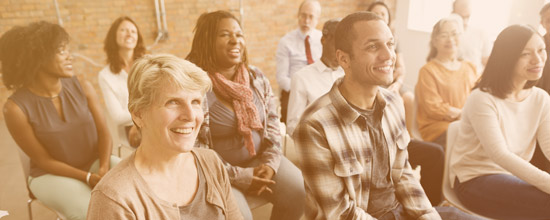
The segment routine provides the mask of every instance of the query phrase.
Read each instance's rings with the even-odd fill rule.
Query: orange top
[[[455,120],[448,115],[450,107],[462,108],[466,100],[478,78],[476,67],[471,63],[467,61],[462,61],[460,68],[456,70],[449,70],[441,64],[433,60],[427,63],[420,69],[418,79],[415,90],[418,105],[416,118],[420,134],[425,141],[433,141],[447,130],[449,123]]]

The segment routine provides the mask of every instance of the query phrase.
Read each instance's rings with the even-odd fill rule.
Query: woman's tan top
[[[87,220],[94,219],[181,219],[179,207],[156,196],[138,172],[134,164],[135,153],[122,161],[105,176],[93,190],[87,216]],[[196,148],[191,151],[195,156],[205,177],[206,185],[206,202],[219,207],[223,212],[226,218],[230,220],[235,219],[243,219],[232,193],[228,176],[222,163],[214,151],[206,149],[200,149]]]
[[[471,63],[467,61],[461,61],[461,66],[456,70],[449,70],[437,61],[431,60],[420,69],[418,80],[415,90],[417,103],[417,114],[416,118],[420,134],[425,141],[433,141],[447,130],[448,125],[455,120],[448,115],[449,107],[462,108],[466,100],[478,78],[476,67]]]

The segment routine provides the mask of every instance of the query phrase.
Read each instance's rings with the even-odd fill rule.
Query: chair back
[[[29,197],[32,199],[36,199],[35,198],[34,196],[30,190],[28,185],[28,181],[30,173],[30,159],[23,150],[19,147],[17,147],[17,149],[21,163],[21,166],[23,170],[25,184],[29,193]]]
[[[454,182],[454,178],[451,178],[450,173],[450,166],[453,148],[455,144],[458,134],[459,136],[460,119],[449,124],[447,131],[446,139],[445,160],[444,167],[444,171],[442,189],[444,199],[452,206],[472,215],[482,218],[486,219],[490,219],[486,217],[481,216],[469,210],[461,203],[452,187],[451,188],[451,183]]]

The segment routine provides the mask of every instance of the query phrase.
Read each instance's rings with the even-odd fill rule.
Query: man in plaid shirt
[[[336,81],[330,91],[310,105],[304,113],[293,135],[296,142],[306,188],[306,219],[443,219],[478,219],[449,207],[436,209],[432,207],[419,182],[414,177],[408,159],[407,146],[410,140],[405,124],[403,103],[398,95],[380,87],[393,82],[393,69],[395,61],[394,42],[393,36],[387,25],[376,14],[365,12],[359,12],[347,16],[338,25],[335,36],[336,54],[339,63],[345,71],[344,78]]]

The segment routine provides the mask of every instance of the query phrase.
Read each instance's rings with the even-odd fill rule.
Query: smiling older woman
[[[214,151],[194,148],[196,138],[204,118],[202,107],[204,94],[211,88],[211,83],[206,73],[191,63],[171,55],[147,55],[135,63],[130,73],[128,82],[129,94],[129,108],[134,122],[141,132],[142,140],[136,152],[119,164],[93,191],[87,219],[242,219],[232,194],[228,176]]]

